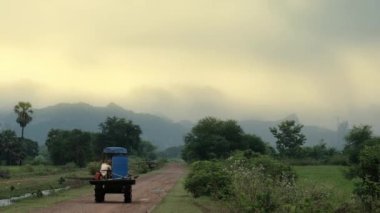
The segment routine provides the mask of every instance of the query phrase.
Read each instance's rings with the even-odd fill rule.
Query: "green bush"
[[[276,211],[286,203],[290,204],[294,204],[294,196],[287,196],[290,194],[295,194],[295,172],[288,166],[268,156],[258,156],[251,159],[244,158],[238,153],[229,159],[226,170],[231,178],[231,193],[229,198],[231,210],[239,212],[271,212]]]
[[[134,175],[138,174],[142,174],[146,173],[150,171],[150,169],[146,161],[139,157],[134,156],[130,156],[129,159],[129,173]]]
[[[367,210],[370,211],[380,208],[380,144],[371,146],[367,146],[360,152],[359,159],[359,164],[357,168],[358,176],[363,180],[356,187],[355,192],[360,198]]]
[[[88,174],[95,175],[96,172],[100,170],[100,165],[102,165],[98,162],[91,162],[87,164],[87,168],[89,172],[90,173]]]
[[[44,156],[40,155],[39,155],[35,157],[34,158],[31,163],[33,165],[46,165],[47,163],[47,161]]]
[[[296,183],[296,177],[295,173],[291,167],[268,156],[254,155],[248,155],[244,152],[237,152],[226,161],[198,161],[193,163],[190,168],[190,172],[185,180],[185,189],[191,193],[194,197],[205,196],[210,196],[217,199],[222,199],[229,207],[231,212],[330,212],[334,211],[331,190],[322,186],[298,187]]]
[[[191,164],[191,168],[189,173],[185,180],[185,189],[191,193],[194,197],[205,196],[211,196],[217,198],[222,198],[230,194],[230,190],[231,180],[229,175],[220,162],[202,161],[198,161]]]

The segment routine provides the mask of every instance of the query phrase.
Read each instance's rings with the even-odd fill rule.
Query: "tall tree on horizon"
[[[23,140],[24,136],[24,129],[28,123],[32,121],[31,113],[32,114],[33,114],[32,105],[28,102],[21,102],[21,101],[14,107],[14,111],[17,115],[17,117],[16,122],[19,123],[20,126],[22,130],[21,133],[21,137]]]
[[[279,123],[277,127],[272,127],[271,126],[270,131],[277,140],[276,142],[277,148],[277,149],[282,157],[287,157],[291,158],[298,157],[300,153],[301,149],[301,146],[305,143],[306,139],[305,135],[301,132],[303,127],[303,125],[299,124],[294,120],[286,120]]]

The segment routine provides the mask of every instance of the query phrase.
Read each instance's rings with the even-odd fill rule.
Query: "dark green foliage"
[[[142,132],[139,126],[132,123],[132,121],[128,121],[123,118],[112,117],[108,117],[105,122],[100,124],[101,133],[99,134],[95,144],[95,153],[102,153],[103,148],[111,146],[116,146],[128,148],[127,149],[130,154],[138,154],[139,150],[139,146],[141,141],[140,136]]]
[[[29,139],[23,138],[25,139],[21,139],[22,147],[26,156],[31,157],[33,158],[37,156],[39,152],[39,148],[38,143],[39,142],[33,141]]]
[[[191,164],[191,168],[190,172],[186,178],[184,186],[186,190],[190,192],[194,197],[205,196],[211,196],[219,198],[229,195],[230,192],[231,178],[220,162],[204,161],[198,161]]]
[[[259,137],[252,135],[245,135],[243,131],[236,121],[230,120],[225,121],[210,117],[205,117],[207,118],[201,119],[185,137],[185,145],[182,153],[182,157],[185,161],[190,162],[200,160],[223,159],[227,158],[234,150],[245,150],[249,149],[263,154],[266,150],[265,145]]]
[[[270,130],[274,137],[277,139],[276,144],[277,149],[282,157],[286,157],[290,158],[299,157],[301,152],[301,146],[305,143],[306,139],[305,137],[301,132],[303,125],[299,124],[298,124],[293,120],[285,120],[279,124],[277,128],[275,127],[270,128]]]
[[[91,133],[81,131],[76,129],[70,131],[64,130],[52,129],[49,133],[46,143],[52,162],[56,165],[63,165],[68,163],[73,162],[80,167],[84,167],[89,160],[90,160],[92,156],[91,137]]]
[[[297,159],[290,159],[288,160],[291,164],[296,165],[319,165],[323,164],[338,165],[346,165],[346,157],[340,152],[339,152],[334,148],[328,148],[324,142],[321,142],[320,144],[312,146],[313,147],[301,147],[301,150],[299,155]]]
[[[60,185],[64,185],[62,184],[66,181],[64,177],[60,177],[58,180],[58,184]]]
[[[146,160],[155,160],[157,157],[157,155],[155,151],[156,149],[157,148],[148,141],[145,141],[143,140],[139,143],[138,148],[138,155]]]
[[[3,130],[0,134],[0,160],[4,160],[5,161],[7,165],[19,165],[26,156],[26,150],[25,150],[21,141],[20,138],[17,137],[15,132],[11,130]]]
[[[364,146],[366,141],[370,140],[372,137],[372,133],[371,126],[365,125],[362,125],[358,126],[354,126],[353,128],[345,138],[347,142],[346,147],[345,145],[344,151],[349,157],[350,164],[351,163],[355,164],[359,163],[359,154],[361,150]]]
[[[245,134],[242,139],[242,146],[236,148],[240,150],[245,149],[243,150],[247,149],[251,150],[257,153],[265,154],[267,151],[267,145],[263,142],[261,138],[255,135]]]
[[[380,208],[380,140],[378,140],[376,145],[369,146],[365,146],[360,153],[359,157],[358,176],[362,179],[361,183],[357,185],[355,192],[358,194],[362,201],[364,203],[368,210],[372,211],[377,208]]]

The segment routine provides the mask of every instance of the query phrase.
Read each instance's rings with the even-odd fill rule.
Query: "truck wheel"
[[[131,186],[127,186],[129,187],[126,187],[126,191],[124,193],[124,202],[127,203],[131,203],[132,201],[132,193]]]
[[[98,203],[104,202],[104,199],[105,195],[103,194],[99,194],[95,195],[95,202]]]
[[[105,193],[104,190],[101,185],[97,185],[95,188],[95,202],[97,203],[104,202]]]

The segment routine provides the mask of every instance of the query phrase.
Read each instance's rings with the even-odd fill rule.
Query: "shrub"
[[[229,175],[219,162],[203,161],[198,161],[191,164],[191,169],[189,174],[185,180],[185,189],[191,193],[194,197],[205,196],[211,196],[217,198],[222,198],[229,194],[230,190],[231,180]]]
[[[145,160],[144,160],[141,158],[133,156],[134,157],[130,156],[132,157],[129,157],[129,168],[130,174],[139,174],[148,173],[146,172],[150,171],[149,167]]]
[[[62,170],[67,171],[72,171],[76,169],[77,167],[77,165],[73,162],[68,162],[70,163],[66,163],[66,164],[62,166]]]
[[[360,152],[359,159],[359,166],[357,167],[358,175],[362,180],[362,182],[356,186],[355,192],[360,198],[367,210],[370,211],[380,208],[380,144],[371,146],[367,146]]]
[[[295,188],[295,174],[290,167],[283,164],[267,156],[261,156],[251,159],[243,159],[240,155],[236,155],[229,159],[227,171],[231,177],[231,194],[229,198],[232,211],[243,212],[270,212],[278,210],[283,204],[289,203],[295,196],[287,196],[290,194],[294,194]]]
[[[44,156],[40,155],[37,156],[32,160],[31,164],[34,165],[46,165],[47,163],[47,161]]]
[[[100,163],[98,162],[91,162],[87,164],[87,168],[89,172],[89,174],[94,175],[95,175],[96,172],[100,170]]]

